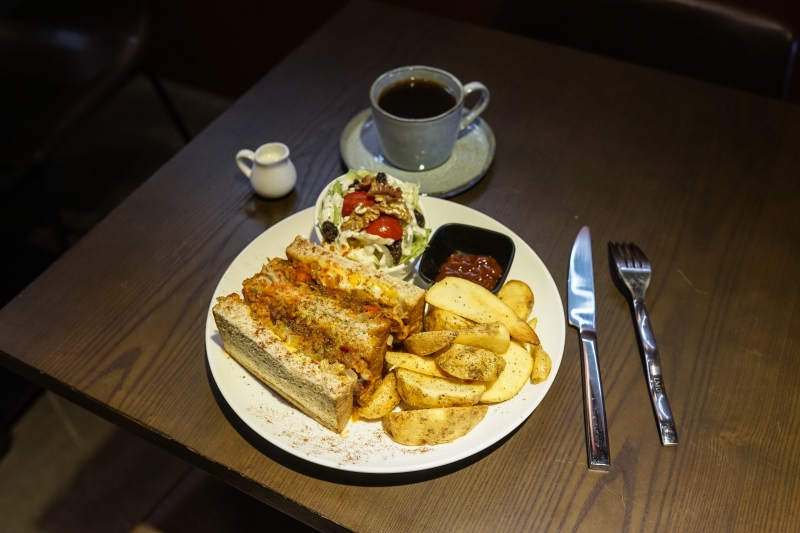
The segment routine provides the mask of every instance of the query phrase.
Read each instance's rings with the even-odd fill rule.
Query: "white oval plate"
[[[515,241],[516,253],[508,279],[520,279],[530,285],[535,295],[535,303],[532,315],[538,318],[537,333],[552,359],[552,372],[544,383],[532,385],[529,381],[519,394],[511,400],[490,407],[484,420],[467,435],[451,443],[432,446],[410,447],[395,443],[383,433],[380,421],[352,421],[341,435],[331,432],[295,408],[240,366],[224,352],[211,310],[217,297],[241,292],[242,281],[258,272],[269,257],[285,257],[285,249],[298,234],[309,238],[313,233],[313,208],[309,208],[283,220],[260,235],[241,252],[224,273],[213,295],[206,322],[206,345],[209,367],[220,392],[236,414],[253,430],[275,446],[295,456],[323,466],[361,473],[397,473],[424,470],[452,463],[484,450],[510,433],[526,420],[540,403],[550,388],[560,366],[565,342],[565,327],[563,306],[558,290],[547,268],[531,248],[513,232],[493,219],[473,209],[441,199],[424,198],[430,225],[434,230],[443,224],[456,222],[480,226],[507,234]]]

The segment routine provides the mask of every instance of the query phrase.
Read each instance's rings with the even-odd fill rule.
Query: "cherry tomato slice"
[[[403,234],[403,229],[397,219],[386,215],[382,215],[368,225],[365,229],[366,233],[393,240],[397,240],[402,238]]]
[[[369,197],[367,191],[356,191],[348,194],[343,197],[342,215],[347,216],[351,215],[354,209],[358,206],[369,206],[374,205],[375,201],[374,199]]]

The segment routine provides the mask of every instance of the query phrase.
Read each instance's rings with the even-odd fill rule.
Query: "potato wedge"
[[[396,378],[395,373],[391,372],[386,375],[375,389],[368,400],[367,404],[357,409],[357,416],[367,419],[377,419],[381,418],[393,410],[399,404],[401,399],[396,389]]]
[[[540,345],[536,346],[531,345],[530,348],[533,359],[533,367],[531,375],[531,383],[535,384],[543,382],[548,378],[552,368],[552,361],[549,355]]]
[[[467,434],[485,417],[489,407],[483,405],[478,406],[423,409],[388,413],[382,420],[382,425],[385,432],[392,440],[401,444],[412,446],[431,445],[451,442]]]
[[[481,348],[491,351],[497,354],[502,354],[506,352],[510,344],[510,334],[507,327],[501,322],[497,322],[486,324],[477,324],[467,329],[459,330],[457,338],[453,341],[454,343]]]
[[[486,289],[472,282],[454,277],[447,277],[434,285],[426,292],[426,301],[431,305],[446,310],[473,321],[481,323],[501,322],[505,324],[513,338],[529,344],[540,344],[538,337],[532,328],[523,320],[519,318],[513,310],[496,296]]]
[[[520,319],[527,321],[532,309],[534,301],[534,295],[530,287],[524,282],[517,280],[508,280],[497,293],[498,298],[512,308]]]
[[[411,370],[418,373],[436,377],[446,378],[450,377],[437,366],[434,358],[418,356],[413,354],[398,352],[386,352],[385,357],[386,363],[401,368]]]
[[[406,338],[403,343],[405,347],[412,353],[421,356],[429,355],[446,347],[452,343],[460,334],[455,331],[437,330],[439,331],[428,331],[414,334]]]
[[[474,405],[480,400],[487,387],[482,383],[462,383],[455,381],[426,375],[400,368],[396,371],[397,381],[397,390],[403,400],[412,407],[420,409],[439,407],[446,407]]]
[[[448,311],[436,307],[431,305],[424,319],[424,327],[426,331],[447,330],[455,330],[466,329],[476,324],[476,322],[467,319]]]
[[[448,374],[454,377],[467,380],[492,381],[500,376],[506,365],[505,360],[494,352],[477,347],[455,344],[435,355],[435,360],[437,365]]]
[[[486,383],[486,390],[480,400],[481,403],[498,403],[512,398],[524,387],[532,373],[533,363],[530,353],[518,343],[512,342],[508,350],[503,356],[506,361],[505,369],[497,380]]]

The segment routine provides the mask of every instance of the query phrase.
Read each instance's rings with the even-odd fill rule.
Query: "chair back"
[[[797,46],[797,42],[791,30],[778,21],[739,9],[703,0],[499,0],[494,16],[494,25],[503,30],[711,82],[777,98],[786,98]]]
[[[128,0],[124,2],[110,2],[98,0],[78,0],[67,2],[56,0],[32,0],[0,13],[0,97],[0,166],[7,165],[24,168],[46,160],[53,148],[75,122],[94,108],[127,78],[138,63],[146,33],[147,5],[143,0]]]

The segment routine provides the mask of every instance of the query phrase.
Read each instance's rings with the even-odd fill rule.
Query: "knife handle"
[[[596,332],[592,330],[582,329],[580,335],[582,350],[582,370],[586,439],[589,468],[597,470],[610,470],[610,455],[607,430],[607,425],[598,359]]]
[[[673,416],[669,404],[664,386],[660,359],[645,303],[643,298],[633,298],[633,305],[637,323],[637,331],[647,374],[647,382],[652,404],[657,421],[662,445],[667,446],[673,446],[678,444],[678,438]]]

